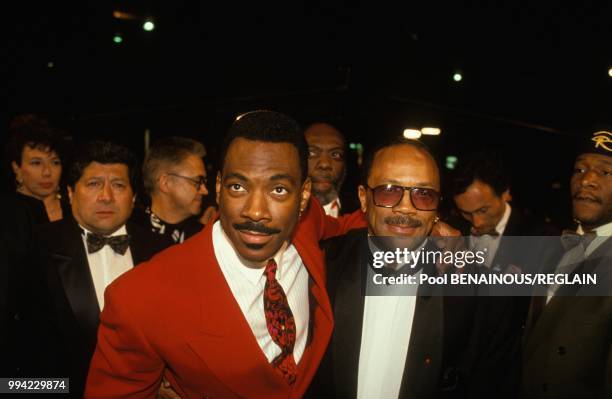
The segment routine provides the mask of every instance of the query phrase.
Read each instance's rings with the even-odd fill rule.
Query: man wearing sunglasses
[[[413,250],[437,248],[429,237],[433,235],[458,235],[457,231],[438,220],[437,211],[441,199],[439,170],[435,160],[424,144],[410,140],[392,140],[373,150],[366,161],[364,182],[359,188],[359,199],[368,223],[367,229],[359,229],[324,242],[328,272],[328,290],[336,321],[331,343],[311,391],[313,398],[323,394],[340,398],[375,398],[472,397],[492,393],[490,387],[496,379],[476,372],[470,360],[479,357],[480,350],[492,347],[487,344],[492,323],[484,323],[482,302],[473,296],[453,297],[426,295],[420,288],[408,295],[403,290],[387,295],[375,294],[370,281],[373,253],[402,240]],[[402,264],[387,265],[380,270],[383,275],[417,274],[438,275],[437,265],[419,262],[414,269]],[[480,370],[489,370],[480,362]]]
[[[135,210],[133,217],[134,221],[162,237],[167,246],[182,242],[201,230],[203,226],[197,217],[200,215],[204,198],[208,193],[206,186],[207,176],[203,158],[205,154],[205,149],[202,143],[191,139],[180,137],[166,137],[153,143],[143,164],[143,173],[145,189],[150,196],[151,202],[148,208]]]

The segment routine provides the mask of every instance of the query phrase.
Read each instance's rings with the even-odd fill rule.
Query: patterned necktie
[[[101,249],[106,245],[108,245],[117,253],[121,255],[125,254],[129,246],[129,235],[122,235],[107,237],[100,235],[91,233],[87,233],[86,239],[87,243],[87,252],[90,254],[97,252]]]
[[[270,259],[267,264],[265,269],[266,281],[264,291],[264,306],[267,328],[273,341],[281,348],[281,353],[271,363],[291,385],[295,382],[297,374],[297,368],[293,353],[296,337],[296,325],[284,291],[280,284],[276,279],[276,274],[277,266],[274,260]]]

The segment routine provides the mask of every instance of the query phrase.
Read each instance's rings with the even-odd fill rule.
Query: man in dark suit
[[[353,188],[341,190],[347,176],[346,151],[346,142],[344,136],[336,127],[324,122],[318,122],[310,125],[304,132],[309,151],[308,162],[309,176],[312,182],[312,193],[321,203],[327,215],[335,217],[352,212],[359,207]]]
[[[24,350],[22,376],[45,377],[53,376],[70,378],[70,392],[73,397],[82,397],[89,363],[96,344],[100,312],[104,307],[103,295],[106,286],[121,274],[153,256],[162,245],[156,236],[142,228],[126,223],[132,211],[134,199],[133,187],[136,175],[135,159],[127,148],[107,142],[91,142],[79,150],[68,174],[69,196],[73,214],[60,221],[37,227],[34,231],[29,255],[21,282],[19,306],[23,341],[19,347]]]
[[[230,398],[300,398],[309,385],[328,344],[334,324],[325,285],[324,258],[317,241],[343,232],[351,219],[326,218],[318,202],[310,199],[310,182],[307,176],[307,148],[303,133],[295,121],[287,116],[271,111],[253,111],[237,117],[228,131],[221,170],[217,176],[216,189],[219,217],[181,245],[173,246],[143,266],[127,273],[112,284],[106,291],[106,307],[102,313],[98,344],[91,365],[86,392],[87,398],[108,398],[112,397],[151,398],[156,394],[155,384],[165,375],[175,391],[183,398],[207,397]],[[364,225],[360,211],[354,218],[358,227]]]
[[[324,362],[310,393],[315,397],[322,394],[342,398],[411,398],[476,397],[493,394],[491,387],[496,386],[496,395],[503,396],[505,387],[499,384],[507,370],[496,373],[486,366],[485,360],[505,362],[495,349],[495,340],[503,341],[503,337],[494,330],[505,327],[505,309],[498,309],[499,313],[488,312],[485,307],[494,302],[479,301],[475,287],[461,288],[463,296],[444,296],[426,284],[418,285],[418,290],[410,295],[404,291],[389,295],[376,291],[370,282],[372,254],[385,246],[383,237],[408,244],[413,251],[438,249],[430,235],[452,230],[437,219],[440,183],[438,167],[428,149],[419,141],[401,140],[383,144],[372,152],[366,163],[365,184],[359,187],[359,200],[368,221],[368,228],[351,232],[344,236],[331,239],[324,243],[329,274],[328,288],[336,322],[333,337]],[[413,268],[398,263],[394,269],[381,272],[393,276],[404,274],[436,276],[446,273],[432,262],[420,262]],[[387,286],[381,290],[394,289]]]
[[[560,232],[554,227],[527,214],[516,207],[510,205],[511,197],[511,190],[507,172],[499,158],[489,154],[474,154],[465,165],[458,169],[453,178],[452,191],[454,202],[459,213],[469,224],[463,233],[470,236],[470,244],[472,248],[487,249],[485,265],[495,272],[513,272],[525,261],[520,257],[528,251],[518,251],[511,239],[506,241],[503,237],[522,236],[557,236]]]
[[[612,398],[612,238],[612,147],[610,143],[612,135],[609,131],[599,131],[583,139],[574,166],[574,172],[570,181],[573,215],[578,224],[577,231],[564,233],[562,240],[567,250],[552,271],[571,276],[589,274],[597,276],[597,285],[552,285],[541,295],[532,298],[523,344],[523,362],[521,392],[522,398]]]

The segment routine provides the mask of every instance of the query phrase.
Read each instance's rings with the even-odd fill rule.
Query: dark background
[[[21,1],[3,15],[10,28],[6,57],[8,68],[8,109],[4,115],[3,128],[19,112],[40,112],[72,135],[74,142],[103,137],[121,141],[142,156],[145,129],[149,129],[152,139],[167,135],[184,135],[204,141],[213,173],[218,163],[216,148],[233,118],[239,113],[258,108],[269,108],[288,113],[304,125],[317,120],[327,120],[340,127],[350,142],[362,143],[366,151],[383,136],[401,135],[404,127],[434,125],[442,128],[442,136],[422,138],[433,149],[444,168],[446,155],[455,155],[462,163],[471,151],[487,148],[505,159],[512,173],[514,201],[563,227],[571,221],[567,183],[572,169],[574,140],[612,123],[612,78],[607,75],[612,63],[612,2],[582,2],[570,5],[540,1],[516,1],[506,4],[465,1],[406,2],[403,6],[373,2],[246,2],[130,1],[55,2]],[[144,17],[152,18],[157,26],[151,33],[141,29]],[[115,10],[131,13],[140,19],[124,20],[112,17]],[[357,178],[356,154],[350,156],[352,185]],[[452,75],[460,70],[463,81],[454,83]],[[113,35],[122,34],[123,42],[115,45]],[[12,189],[8,173],[4,190]]]

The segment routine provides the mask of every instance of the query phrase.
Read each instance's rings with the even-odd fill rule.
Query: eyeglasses
[[[205,187],[207,182],[207,178],[203,176],[199,176],[196,178],[194,178],[177,174],[171,173],[167,173],[167,175],[168,175],[185,179],[189,181],[194,185],[197,190],[200,190],[203,186]]]
[[[405,190],[408,190],[410,194],[410,199],[413,207],[418,210],[425,211],[432,211],[437,209],[441,198],[440,193],[433,189],[420,187],[407,187],[389,184],[373,187],[365,186],[373,192],[373,201],[376,206],[388,208],[392,208],[398,205],[402,201]]]

